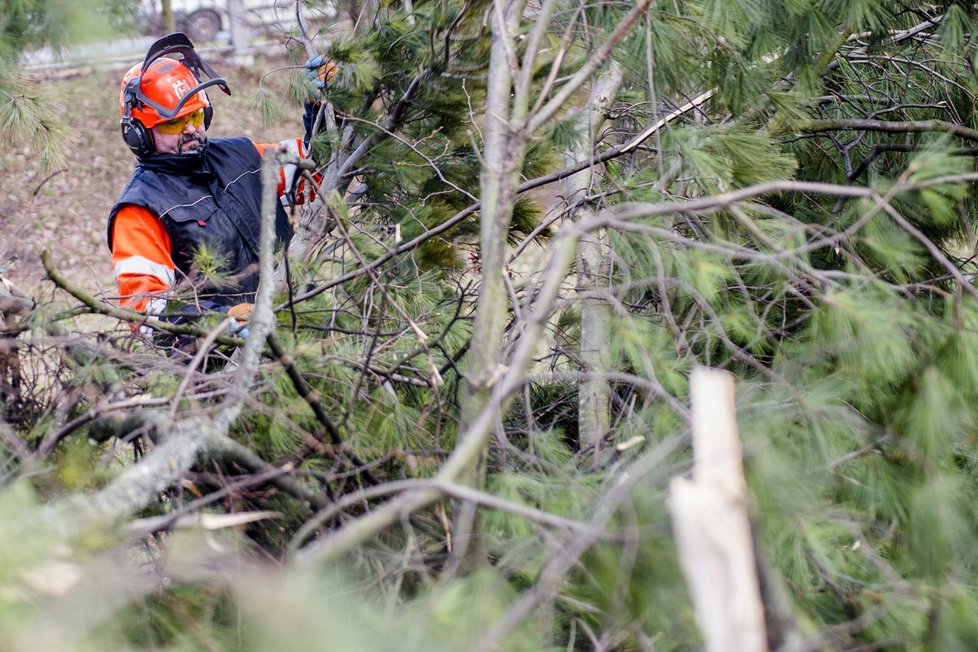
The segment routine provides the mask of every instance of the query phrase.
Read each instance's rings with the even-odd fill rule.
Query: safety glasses
[[[185,130],[188,123],[193,125],[196,128],[201,126],[204,121],[204,109],[200,109],[194,112],[166,122],[158,124],[157,127],[160,132],[166,134],[177,134],[181,133]]]

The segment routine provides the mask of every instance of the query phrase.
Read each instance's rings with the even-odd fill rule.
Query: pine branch
[[[285,370],[296,391],[311,409],[317,420],[325,429],[337,451],[346,456],[354,466],[358,474],[371,484],[377,485],[379,481],[343,440],[338,429],[323,407],[319,399],[320,395],[316,389],[309,386],[291,358],[283,348],[274,335],[270,333],[267,338],[267,342],[272,353],[278,360]]]
[[[198,337],[208,337],[210,330],[187,324],[175,324],[155,319],[146,314],[120,308],[104,302],[77,287],[71,282],[56,268],[51,260],[49,253],[45,250],[41,253],[40,258],[49,278],[55,285],[80,301],[96,314],[100,314],[115,318],[121,321],[133,324],[137,324],[176,335],[186,335]],[[241,338],[225,336],[216,337],[216,342],[228,346],[242,346],[245,342]]]
[[[513,395],[525,382],[525,371],[530,366],[541,334],[561,293],[564,280],[573,261],[580,232],[567,222],[558,234],[551,246],[553,254],[545,272],[533,313],[528,316],[525,330],[518,342],[509,366],[498,369],[500,379],[493,385],[488,400],[472,418],[467,429],[459,434],[458,443],[435,477],[439,481],[454,483],[467,472],[481,455],[503,411]],[[437,502],[444,494],[429,487],[405,493],[302,550],[297,559],[300,563],[312,563],[334,559],[356,546],[369,540],[385,529],[400,522],[403,517]]]
[[[628,221],[661,215],[700,212],[712,212],[755,197],[783,192],[820,194],[846,198],[869,198],[880,199],[879,194],[872,188],[825,183],[783,180],[761,183],[718,195],[675,202],[623,204],[581,226],[590,230],[607,226],[614,220]],[[944,177],[906,184],[902,189],[908,191],[953,183],[964,183],[978,180],[978,173],[967,173],[948,177]]]
[[[305,292],[297,294],[287,302],[277,305],[275,311],[282,310],[367,274],[402,254],[413,251],[430,239],[449,231],[469,217],[482,209],[482,201],[476,201],[436,226],[386,252],[370,262],[367,266],[356,269],[336,277]],[[701,94],[656,122],[627,143],[610,149],[586,160],[558,171],[523,182],[517,188],[518,194],[558,181],[582,171],[626,154],[657,133],[665,126],[682,115],[700,106],[715,94],[715,89]]]

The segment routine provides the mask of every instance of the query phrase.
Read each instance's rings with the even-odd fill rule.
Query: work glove
[[[309,88],[310,100],[315,101],[322,97],[327,91],[330,85],[334,82],[338,69],[338,65],[333,62],[329,57],[319,54],[308,59],[304,65],[305,74]]]
[[[234,321],[227,327],[227,333],[232,336],[236,336],[246,340],[250,334],[248,323],[255,306],[251,303],[240,303],[229,307],[225,313]]]

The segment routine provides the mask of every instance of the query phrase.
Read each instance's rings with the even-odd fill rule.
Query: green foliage
[[[72,42],[84,39],[101,32],[107,17],[118,17],[124,13],[124,0],[82,0],[68,3],[55,0],[11,0],[0,5],[0,142],[26,144],[39,156],[42,170],[50,171],[64,167],[64,153],[77,141],[77,134],[61,119],[66,111],[64,103],[45,94],[37,82],[24,77],[17,66],[28,49],[46,46],[60,49]]]
[[[407,484],[437,478],[470,435],[459,413],[471,337],[482,270],[468,264],[480,225],[475,214],[405,254],[373,266],[396,246],[429,233],[478,201],[485,166],[485,88],[494,4],[416,0],[410,17],[401,3],[384,2],[359,32],[330,42],[341,72],[329,96],[350,139],[370,147],[353,172],[364,193],[326,195],[335,230],[292,274],[295,304],[279,312],[276,337],[286,358],[266,358],[255,385],[237,388],[234,358],[207,375],[106,347],[70,358],[71,411],[50,404],[33,423],[2,431],[8,468],[29,468],[32,445],[101,402],[110,389],[183,400],[162,407],[184,419],[217,413],[223,395],[247,389],[248,397],[229,434],[269,466],[337,510],[320,513],[284,486],[258,482],[240,460],[206,459],[142,515],[175,515],[201,493],[208,516],[267,510],[278,515],[249,525],[246,539],[213,530],[162,534],[144,548],[89,533],[83,546],[32,524],[43,509],[21,481],[0,492],[0,557],[0,648],[14,647],[50,604],[31,583],[32,571],[66,559],[74,571],[118,552],[158,566],[168,585],[137,579],[89,593],[72,584],[63,604],[110,596],[98,622],[68,626],[64,648],[301,649],[474,649],[522,598],[539,601],[497,645],[502,649],[698,649],[702,645],[676,555],[668,507],[668,479],[689,472],[688,447],[656,459],[658,443],[688,436],[689,373],[702,364],[734,374],[750,510],[762,564],[789,596],[788,616],[811,643],[842,649],[969,649],[978,629],[975,601],[978,397],[978,291],[974,288],[972,135],[937,123],[973,128],[975,11],[961,2],[901,10],[875,0],[688,0],[655,4],[613,53],[627,74],[595,153],[627,142],[703,91],[717,90],[712,101],[669,118],[650,139],[595,167],[588,198],[604,229],[591,231],[608,265],[564,280],[548,340],[535,343],[534,363],[495,415],[473,484],[484,493],[472,540],[464,540],[462,499],[396,513],[395,524],[343,555],[341,565],[287,567],[276,576],[241,571],[257,554],[282,558],[305,523],[310,547],[382,517]],[[546,53],[525,68],[536,93],[574,77],[629,7],[602,3],[559,7],[542,43]],[[106,449],[78,440],[63,443],[47,460],[55,470],[31,482],[46,498],[101,487],[128,458],[105,462]],[[582,433],[583,311],[601,301],[608,311],[601,339],[609,397],[609,432]],[[565,150],[590,136],[572,130],[586,93],[580,88],[564,111],[531,137],[518,172],[525,180],[559,170]],[[507,353],[522,344],[541,297],[538,271],[519,260],[509,283]],[[514,200],[506,238],[513,246],[563,205],[556,183]],[[0,108],[0,130],[27,138],[48,113],[24,94]],[[325,133],[313,144],[322,165],[344,153],[343,135]],[[538,16],[528,11],[509,52],[519,64]],[[197,267],[219,281],[222,262],[202,251]],[[301,78],[294,78],[284,102],[304,100]],[[274,117],[274,90],[256,100],[262,112]],[[827,131],[811,130],[811,119],[843,121]],[[540,236],[544,257],[557,247]]]
[[[5,74],[0,70],[0,134],[7,142],[26,143],[38,154],[42,169],[53,170],[63,166],[65,152],[77,139],[77,134],[59,117],[65,113],[65,106],[57,99],[44,95],[37,84],[29,81],[10,71]]]
[[[285,111],[276,103],[274,95],[263,87],[258,90],[253,101],[252,110],[258,113],[261,117],[263,126],[269,126],[280,123],[285,116]]]

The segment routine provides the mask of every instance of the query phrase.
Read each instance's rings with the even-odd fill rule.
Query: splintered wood
[[[762,652],[767,650],[764,615],[747,513],[741,447],[736,424],[733,377],[725,372],[697,367],[691,376],[692,430],[694,457],[692,480],[677,477],[671,481],[669,503],[680,561],[693,602],[697,621],[708,652]]]

